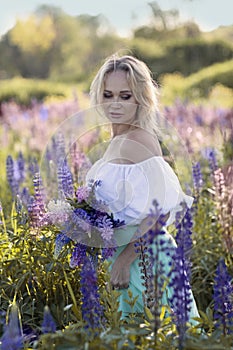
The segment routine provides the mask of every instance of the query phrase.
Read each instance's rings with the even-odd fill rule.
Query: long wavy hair
[[[108,73],[120,70],[126,72],[126,75],[129,86],[139,106],[135,120],[133,124],[150,132],[155,133],[159,138],[160,134],[157,122],[157,118],[159,114],[158,103],[158,87],[152,77],[152,74],[147,65],[142,61],[130,55],[119,56],[115,54],[107,59],[97,73],[91,84],[90,91],[91,105],[94,106],[100,105],[103,101],[103,95],[105,80]]]

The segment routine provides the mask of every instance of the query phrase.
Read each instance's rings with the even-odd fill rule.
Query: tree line
[[[103,15],[93,16],[88,15],[70,16],[58,7],[46,5],[41,6],[25,20],[18,20],[14,27],[1,37],[0,44],[0,79],[11,78],[17,76],[28,78],[48,79],[57,81],[72,82],[90,81],[101,61],[106,57],[117,51],[133,54],[147,63],[158,79],[161,74],[177,71],[186,76],[212,64],[229,60],[233,54],[233,47],[231,43],[222,39],[206,39],[197,25],[193,22],[179,23],[179,14],[177,10],[162,11],[155,1],[148,4],[151,8],[151,23],[135,28],[132,32],[132,37],[124,38],[119,36]]]

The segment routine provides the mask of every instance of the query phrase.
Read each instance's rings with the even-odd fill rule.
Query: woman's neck
[[[112,137],[119,136],[125,134],[126,134],[131,131],[135,129],[136,127],[132,125],[126,124],[112,124]]]

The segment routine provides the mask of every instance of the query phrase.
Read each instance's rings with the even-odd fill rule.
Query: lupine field
[[[176,130],[181,146],[173,148],[170,137],[165,140],[164,147],[167,158],[174,150],[174,162],[170,163],[175,166],[185,191],[194,197],[194,204],[184,217],[169,228],[177,243],[177,249],[169,253],[174,257],[173,273],[175,277],[167,281],[162,278],[162,263],[160,267],[161,276],[146,274],[146,258],[155,263],[157,258],[146,248],[149,242],[162,239],[162,231],[151,231],[134,247],[140,252],[141,264],[147,291],[144,315],[132,313],[128,320],[122,320],[118,308],[118,291],[111,288],[108,270],[108,258],[113,252],[110,242],[114,227],[120,224],[107,215],[103,203],[96,203],[94,212],[88,205],[93,198],[94,184],[88,188],[84,184],[84,174],[98,155],[98,145],[104,145],[109,135],[105,126],[92,128],[85,117],[77,95],[74,99],[44,104],[33,101],[30,107],[23,107],[11,102],[2,103],[0,134],[1,139],[0,228],[1,235],[0,256],[0,337],[2,350],[35,349],[45,350],[106,349],[164,349],[211,350],[233,349],[233,254],[233,110],[204,104],[176,101],[173,105],[161,107],[165,122],[161,125],[166,135],[166,129]],[[190,304],[187,289],[190,283],[201,316],[189,324],[187,316]],[[83,239],[79,240],[77,235],[84,237],[89,225],[93,225],[100,236],[102,247],[92,247]],[[168,306],[160,304],[160,293],[167,282],[174,287],[173,310],[168,310]],[[74,134],[82,130],[77,138],[66,129],[68,119]],[[76,114],[77,118],[74,130],[71,116]],[[159,289],[151,288],[151,280]],[[135,301],[132,297],[129,305],[134,305]],[[165,317],[167,309],[172,316]]]

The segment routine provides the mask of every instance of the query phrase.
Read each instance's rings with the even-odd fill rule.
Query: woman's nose
[[[112,103],[114,107],[119,108],[121,105],[120,101],[120,97],[119,96],[115,96],[112,101]]]
[[[119,102],[112,102],[111,104],[111,108],[116,109],[117,110],[121,108],[121,103]]]

